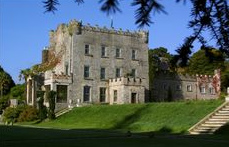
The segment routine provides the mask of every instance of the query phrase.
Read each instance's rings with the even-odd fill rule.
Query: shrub
[[[3,121],[6,122],[10,122],[12,123],[17,122],[18,116],[19,118],[20,113],[24,111],[25,107],[24,105],[18,105],[16,108],[12,107],[7,107],[4,112],[3,115]]]
[[[49,103],[48,118],[52,120],[53,119],[55,119],[55,102],[56,92],[54,91],[48,91],[47,96],[47,98],[49,102]]]
[[[3,115],[3,121],[7,123],[12,122],[12,123],[15,122],[16,114],[16,108],[8,107],[7,107],[4,112]]]
[[[38,119],[38,110],[35,108],[31,106],[27,106],[20,114],[17,120],[18,122],[29,121],[33,121]]]
[[[44,98],[42,97],[41,96],[38,100],[38,116],[41,121],[47,118],[47,110],[46,106],[44,106],[43,102],[44,104]]]

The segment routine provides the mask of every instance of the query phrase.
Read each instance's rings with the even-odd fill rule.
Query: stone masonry
[[[44,83],[46,90],[62,91],[62,95],[58,96],[62,99],[59,101],[57,95],[57,107],[66,107],[69,105],[95,103],[108,103],[113,104],[112,95],[114,88],[113,84],[109,85],[112,79],[120,78],[123,80],[137,80],[142,79],[142,82],[136,86],[133,85],[123,89],[125,91],[136,91],[132,94],[132,98],[138,96],[138,100],[134,102],[144,103],[147,99],[148,83],[148,32],[142,31],[134,32],[110,29],[107,28],[93,27],[89,25],[83,25],[79,22],[74,20],[66,24],[62,24],[58,26],[57,30],[53,31],[50,31],[50,45],[43,52],[43,57],[42,61],[46,64],[55,64],[54,68],[45,72],[44,76],[45,78]],[[121,100],[117,103],[129,103],[132,101]],[[141,88],[140,93],[136,92],[139,87]],[[119,94],[119,89],[117,89]]]

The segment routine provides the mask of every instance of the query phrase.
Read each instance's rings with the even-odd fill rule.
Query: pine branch
[[[56,5],[60,5],[59,4],[58,0],[45,0],[47,1],[43,1],[44,5],[45,10],[46,9],[45,13],[48,12],[53,12],[53,14],[56,10],[57,11]]]
[[[138,27],[143,27],[147,25],[148,26],[149,26],[151,22],[152,23],[150,14],[152,10],[155,15],[155,13],[159,13],[161,12],[166,14],[168,13],[164,10],[164,6],[163,6],[155,0],[134,0],[131,5],[134,6],[139,6],[139,7],[135,12],[135,16],[136,20],[135,24],[138,24]]]
[[[100,9],[102,10],[100,11],[107,13],[107,15],[114,14],[118,11],[118,12],[122,12],[121,11],[119,7],[119,0],[100,0],[99,3],[103,3]]]

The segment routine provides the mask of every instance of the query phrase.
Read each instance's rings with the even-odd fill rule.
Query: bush
[[[15,122],[16,114],[16,108],[8,107],[7,107],[4,112],[3,115],[3,121],[7,123],[11,122],[11,123]]]
[[[22,122],[27,121],[28,122],[29,121],[33,121],[38,119],[38,110],[35,108],[31,106],[27,106],[20,114],[17,120],[18,122]]]
[[[23,112],[26,107],[23,105],[18,105],[16,108],[12,107],[7,107],[4,112],[3,115],[3,121],[6,122],[10,122],[12,123],[17,122],[18,119],[20,114]]]
[[[44,98],[42,97],[41,96],[38,100],[38,116],[41,121],[47,118],[47,110],[46,106],[44,106],[43,102],[44,104]]]
[[[56,92],[54,91],[49,91],[47,94],[47,98],[49,102],[49,103],[48,118],[52,120],[55,119],[55,102]]]

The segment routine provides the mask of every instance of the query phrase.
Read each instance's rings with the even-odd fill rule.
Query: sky
[[[71,20],[74,19],[82,21],[84,25],[88,23],[93,26],[96,25],[110,27],[112,17],[113,21],[113,25],[115,29],[118,29],[135,31],[139,29],[135,23],[134,12],[137,7],[130,6],[132,0],[124,0],[120,1],[120,4],[122,12],[109,16],[100,11],[100,5],[97,0],[85,0],[84,4],[79,5],[72,0],[59,0],[60,4],[57,6],[58,10],[54,13],[44,13],[44,10],[42,0],[0,0],[0,64],[6,72],[8,72],[16,83],[21,83],[18,77],[21,70],[29,68],[35,64],[41,63],[41,52],[45,46],[49,46],[49,30],[55,30],[60,23],[67,23]],[[170,53],[175,54],[175,50],[182,44],[185,37],[192,34],[192,30],[187,27],[190,16],[191,5],[187,0],[187,4],[180,3],[176,3],[175,0],[161,0],[161,2],[165,7],[167,15],[162,13],[160,14],[152,15],[152,20],[154,23],[143,29],[149,31],[149,48],[151,49],[159,47],[166,47]],[[198,44],[194,46],[194,51],[198,50]]]

